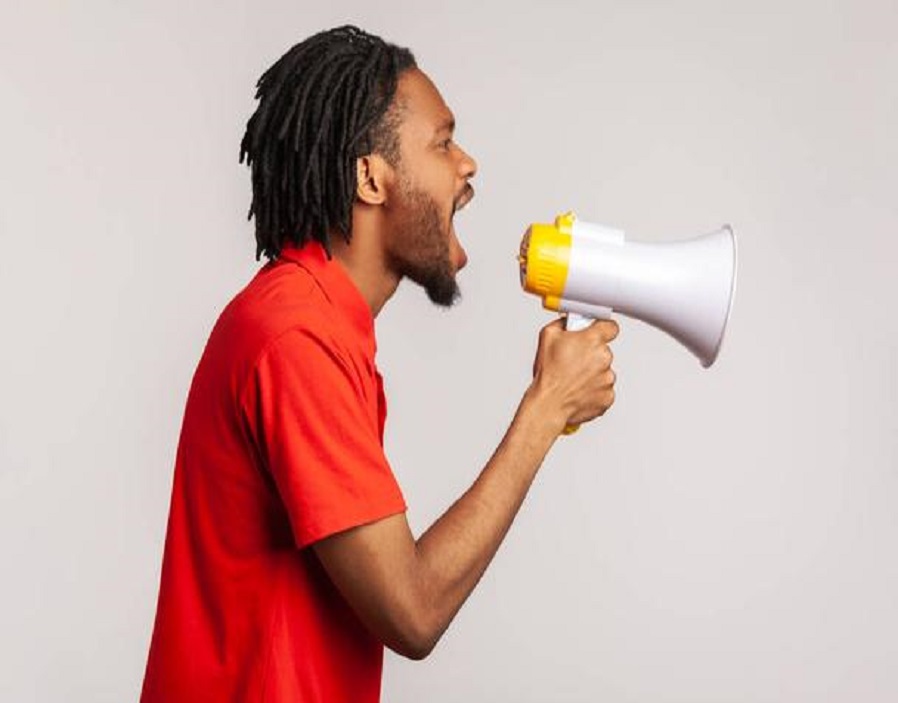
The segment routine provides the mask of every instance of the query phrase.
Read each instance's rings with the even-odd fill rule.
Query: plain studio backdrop
[[[387,656],[383,700],[395,703],[464,701],[893,701],[898,699],[898,388],[895,369],[898,233],[898,6],[893,2],[840,2],[500,3],[106,2],[5,3],[0,20],[0,237],[0,557],[0,700],[124,702],[138,697],[154,613],[176,444],[189,381],[218,312],[255,271],[248,172],[236,160],[258,75],[292,44],[323,28],[351,21],[413,50],[458,117],[457,140],[479,160],[478,197],[456,224],[471,261],[460,277],[465,299],[448,313],[432,307],[418,288],[404,283],[378,320],[379,359],[390,399],[386,450],[403,487],[418,534],[469,485],[499,440],[527,384],[538,330],[552,317],[519,288],[514,254],[525,226],[573,208],[581,218],[622,227],[633,240],[674,241],[732,224],[739,237],[739,287],[722,355],[709,371],[664,334],[628,319],[615,346],[619,401],[605,418],[556,443],[496,560],[431,657],[421,664]]]

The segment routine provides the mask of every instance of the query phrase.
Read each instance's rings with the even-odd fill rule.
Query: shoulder
[[[278,263],[265,265],[244,288],[225,307],[212,329],[198,369],[215,385],[227,377],[231,397],[239,397],[259,364],[264,360],[286,364],[308,358],[324,356],[339,366],[355,367],[351,343],[339,322],[339,316],[310,273],[301,267],[290,263]]]
[[[216,324],[216,331],[229,348],[242,351],[247,357],[256,358],[273,346],[288,347],[298,341],[313,339],[326,346],[343,347],[348,341],[339,322],[339,314],[322,290],[315,278],[303,267],[287,262],[265,265],[253,279],[225,308]]]

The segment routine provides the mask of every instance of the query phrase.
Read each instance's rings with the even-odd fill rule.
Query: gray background
[[[898,699],[898,506],[895,279],[898,166],[898,7],[894,2],[608,3],[491,5],[478,3],[92,2],[5,3],[0,14],[0,237],[0,558],[0,699],[7,701],[127,701],[138,696],[154,611],[174,455],[187,386],[217,312],[254,272],[248,174],[236,161],[257,75],[292,44],[319,29],[350,20],[414,50],[459,118],[458,140],[479,160],[478,198],[457,224],[472,261],[461,277],[465,300],[448,314],[432,308],[420,291],[405,284],[378,320],[381,363],[391,402],[387,449],[407,496],[413,528],[421,531],[468,485],[491,453],[527,384],[537,331],[550,317],[519,289],[513,257],[524,226],[573,207],[582,218],[624,227],[632,239],[671,242],[732,222],[740,238],[740,287],[723,354],[709,372],[664,334],[626,319],[615,347],[620,399],[606,418],[556,445],[491,570],[429,660],[419,664],[387,657],[385,701],[889,701]]]

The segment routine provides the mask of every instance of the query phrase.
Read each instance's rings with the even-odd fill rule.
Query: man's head
[[[260,101],[249,121],[241,143],[240,160],[251,166],[253,195],[249,216],[255,218],[257,256],[277,257],[285,243],[303,244],[316,239],[330,251],[329,233],[336,232],[348,239],[351,234],[351,211],[355,196],[357,157],[376,152],[388,161],[396,160],[399,148],[396,127],[397,114],[390,112],[400,75],[416,65],[412,53],[349,25],[319,33],[292,47],[262,75],[257,84],[256,98]]]
[[[448,306],[459,295],[454,276],[467,260],[451,226],[454,212],[474,195],[468,182],[477,166],[453,141],[454,118],[434,85],[417,67],[412,53],[353,27],[341,27],[315,35],[292,48],[259,78],[257,94],[260,104],[248,123],[241,147],[241,162],[245,157],[252,170],[253,200],[249,215],[256,220],[257,256],[277,257],[285,243],[300,245],[316,239],[330,252],[333,244],[352,241],[353,226],[378,232],[378,252],[389,275],[406,276],[422,285],[434,302]]]

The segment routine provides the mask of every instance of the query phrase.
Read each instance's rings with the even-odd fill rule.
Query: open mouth
[[[470,184],[466,184],[465,188],[453,204],[453,208],[449,223],[451,236],[451,246],[455,250],[452,258],[455,272],[463,269],[467,262],[467,255],[465,251],[457,237],[453,221],[456,213],[466,207],[474,197],[474,189]]]
[[[453,214],[465,208],[473,198],[475,194],[473,187],[469,184],[467,184],[460,197],[455,201]]]

